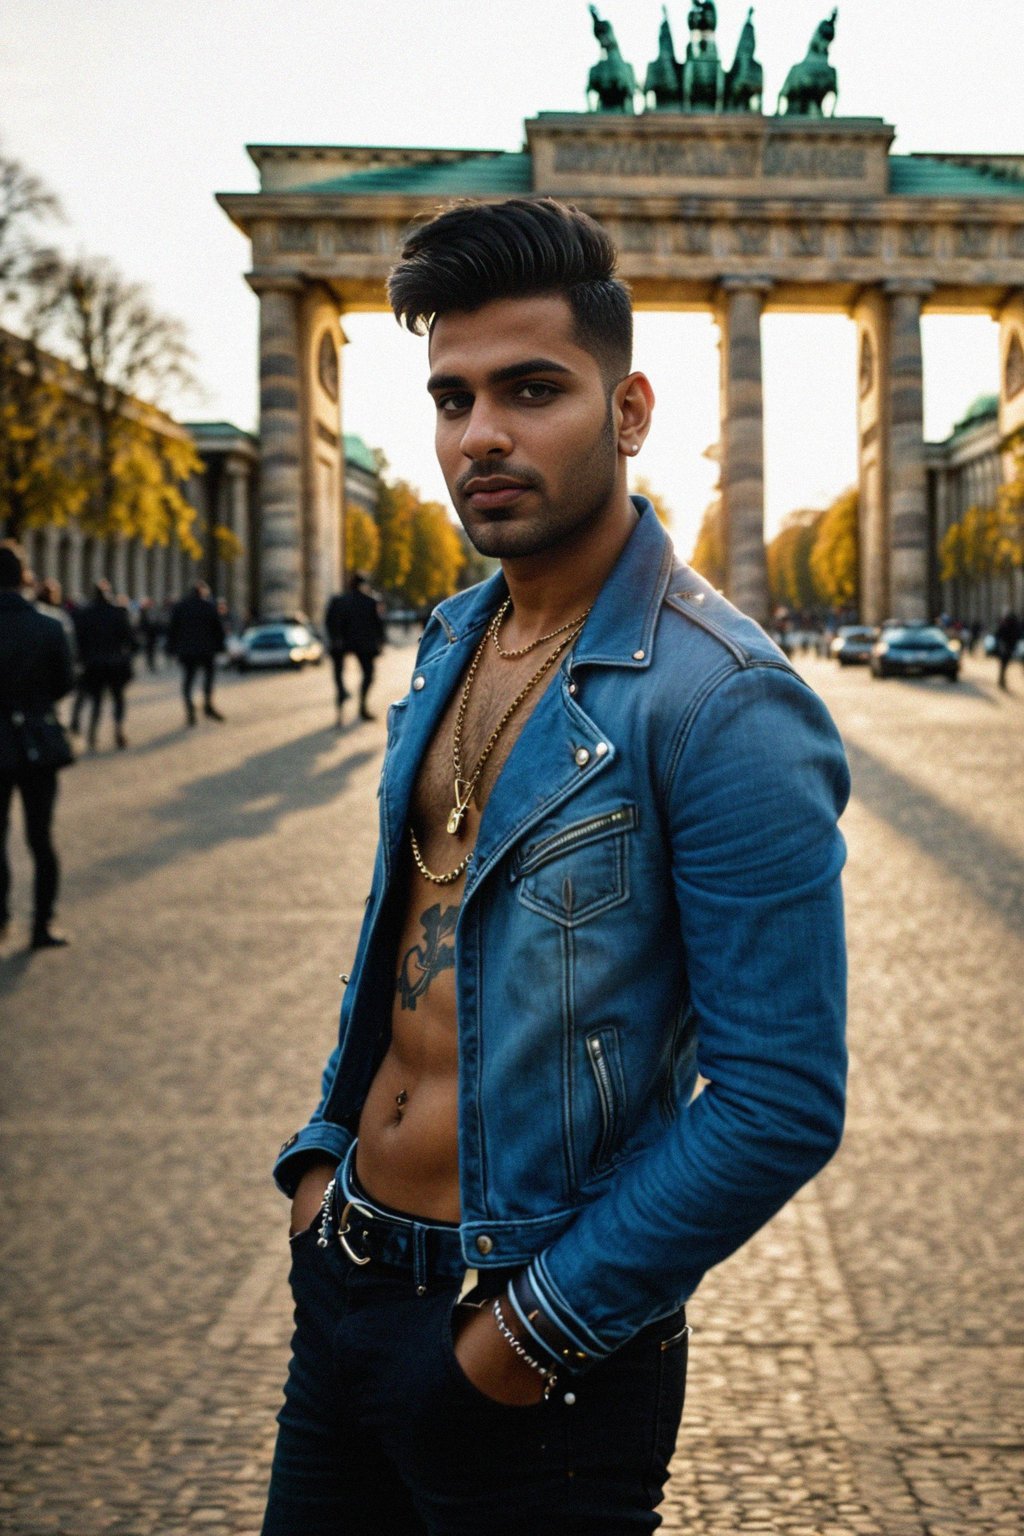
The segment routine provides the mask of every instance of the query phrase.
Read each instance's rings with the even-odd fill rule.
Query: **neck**
[[[637,513],[624,489],[598,522],[558,546],[537,555],[501,561],[513,606],[507,622],[506,637],[508,645],[525,645],[591,607],[636,525]]]

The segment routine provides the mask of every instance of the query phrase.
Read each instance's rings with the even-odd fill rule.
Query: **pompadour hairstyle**
[[[586,213],[548,198],[532,200],[512,199],[498,203],[459,202],[412,231],[388,277],[388,297],[397,320],[417,335],[429,331],[436,317],[451,312],[471,312],[494,300],[547,294],[564,295],[572,310],[575,341],[597,359],[609,389],[630,370],[632,350],[632,313],[629,288],[615,274],[616,250],[606,231]]]

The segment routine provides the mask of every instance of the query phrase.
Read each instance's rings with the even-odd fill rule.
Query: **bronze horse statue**
[[[682,108],[686,112],[721,111],[724,100],[725,79],[714,35],[717,22],[717,13],[713,0],[696,0],[687,17],[691,36],[682,70]]]
[[[725,83],[725,110],[732,112],[760,112],[763,93],[763,68],[755,57],[756,44],[753,23],[753,8],[751,6],[741,33],[733,65],[727,73]]]
[[[663,5],[662,10],[663,19],[659,31],[659,57],[649,65],[644,85],[645,99],[654,98],[654,111],[680,111],[682,106],[682,67],[674,54],[674,44],[667,9]]]
[[[786,115],[823,117],[823,104],[828,95],[833,97],[831,116],[835,113],[838,95],[837,75],[828,58],[829,47],[835,36],[837,9],[833,9],[832,14],[819,24],[804,60],[790,69],[780,94],[777,111]]]
[[[633,114],[636,85],[633,67],[623,59],[612,25],[601,18],[595,6],[590,4],[594,35],[604,51],[604,56],[590,71],[588,79],[588,96],[595,95],[598,102],[597,111]]]

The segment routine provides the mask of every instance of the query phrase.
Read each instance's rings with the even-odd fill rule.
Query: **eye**
[[[522,384],[517,391],[517,397],[529,403],[543,403],[556,396],[559,392],[556,386],[541,380],[531,380]]]
[[[453,392],[435,397],[436,408],[439,414],[445,416],[454,416],[472,407],[472,396],[465,392]]]

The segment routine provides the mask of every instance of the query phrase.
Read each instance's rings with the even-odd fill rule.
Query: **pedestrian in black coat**
[[[382,601],[370,589],[368,577],[363,572],[355,572],[350,577],[348,591],[331,597],[325,611],[324,624],[333,665],[336,693],[337,724],[341,724],[344,703],[348,696],[343,679],[345,657],[350,653],[356,656],[362,672],[360,692],[360,717],[368,720],[374,718],[367,706],[368,693],[374,679],[375,661],[386,641]]]
[[[125,706],[125,690],[131,679],[134,641],[130,617],[126,608],[114,601],[110,584],[105,578],[95,583],[93,600],[75,614],[75,622],[79,656],[82,668],[81,687],[91,702],[88,738],[90,750],[95,750],[103,696],[110,692],[117,748],[124,749],[127,744],[124,728]]]
[[[176,656],[182,668],[182,689],[186,712],[186,721],[189,726],[196,725],[196,713],[192,698],[192,691],[197,674],[202,673],[204,702],[204,715],[219,722],[225,718],[213,704],[213,688],[216,657],[225,647],[224,627],[205,581],[196,581],[192,591],[175,604],[171,612],[166,644],[169,653]]]
[[[53,711],[56,702],[70,691],[74,680],[69,644],[60,621],[40,613],[22,594],[25,572],[24,556],[18,544],[8,541],[0,545],[0,937],[9,924],[10,871],[6,851],[10,808],[16,788],[22,800],[26,837],[35,865],[32,947],[38,949],[63,946],[68,939],[52,930],[51,923],[59,885],[59,865],[51,833],[60,766],[70,761],[67,741]]]
[[[1024,632],[1024,628],[1014,612],[1008,610],[1003,616],[995,632],[995,653],[999,662],[998,687],[1007,690],[1006,674],[1009,664],[1013,658],[1016,647]]]

